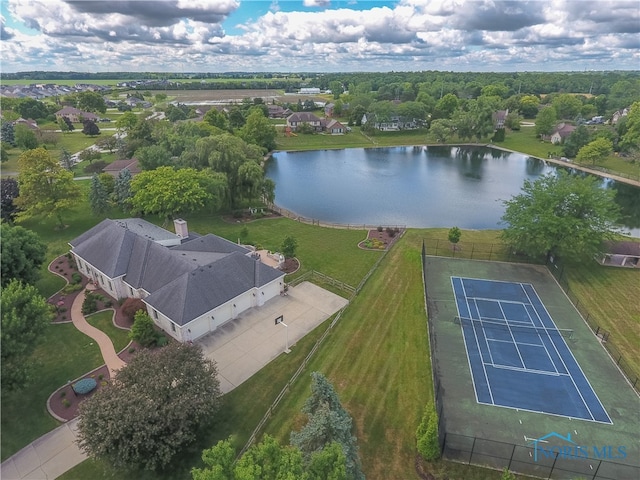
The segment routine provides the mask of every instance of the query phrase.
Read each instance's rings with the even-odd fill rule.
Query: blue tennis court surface
[[[564,338],[572,332],[558,329],[532,286],[528,284],[456,277],[451,277],[458,311],[458,320],[461,325],[477,400],[480,403],[607,423],[612,423],[610,419],[569,348]]]

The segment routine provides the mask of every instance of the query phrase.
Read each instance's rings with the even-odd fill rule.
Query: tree
[[[22,153],[18,160],[19,171],[18,180],[21,195],[14,201],[22,210],[18,215],[18,219],[32,218],[39,215],[56,218],[60,228],[64,228],[62,213],[67,210],[73,208],[81,197],[80,188],[73,180],[73,174],[60,166],[59,162],[54,159],[46,149],[39,148]]]
[[[95,112],[106,113],[106,104],[104,99],[102,95],[96,92],[88,91],[77,93],[77,108],[81,110],[85,110],[91,112]]]
[[[438,416],[433,404],[429,403],[425,407],[422,419],[416,433],[417,445],[417,450],[424,459],[428,461],[433,461],[438,459],[441,453],[438,434]]]
[[[203,120],[204,122],[210,125],[221,129],[222,130],[229,130],[229,122],[225,114],[221,112],[215,108],[212,108],[204,115]]]
[[[115,187],[115,178],[108,173],[99,173],[98,176],[99,180],[103,187],[108,197],[113,194]]]
[[[298,245],[296,239],[292,236],[287,236],[283,241],[281,248],[283,255],[287,258],[295,258],[296,250]]]
[[[20,389],[28,383],[32,365],[30,358],[32,353],[53,316],[50,306],[34,286],[23,283],[13,278],[1,291],[1,325],[0,334],[1,382],[3,391]],[[4,237],[3,239],[3,263],[4,259]],[[5,277],[3,271],[3,282]]]
[[[156,345],[159,337],[154,327],[153,319],[143,310],[138,310],[134,315],[134,322],[129,333],[130,338],[145,347],[151,347]]]
[[[39,237],[36,233],[20,226],[12,226],[4,223],[0,225],[2,241],[2,254],[0,259],[1,267],[1,280],[2,286],[7,285],[11,280],[16,279],[28,284],[33,284],[40,278],[40,269],[45,260],[46,256],[47,245]]]
[[[590,162],[595,165],[597,163],[602,161],[612,153],[613,148],[612,142],[608,139],[601,137],[597,138],[580,149],[576,157],[576,161],[582,163],[586,163]]]
[[[152,145],[140,148],[136,151],[136,155],[143,170],[153,170],[159,167],[172,165],[172,161],[171,154],[163,147],[159,145]]]
[[[211,425],[220,406],[221,396],[215,363],[205,358],[200,348],[175,342],[157,351],[141,350],[128,364],[118,371],[111,382],[81,403],[78,427],[79,446],[91,457],[100,458],[117,467],[126,467],[156,470],[166,467],[178,453],[198,438],[199,434]]]
[[[94,160],[98,160],[102,158],[101,152],[97,149],[93,147],[90,147],[85,149],[78,153],[78,157],[80,161],[86,161],[91,164]]]
[[[91,185],[89,193],[89,201],[91,209],[94,215],[99,216],[103,215],[109,209],[108,195],[104,187],[97,174],[93,174],[91,182]]]
[[[71,171],[74,164],[73,158],[71,154],[66,148],[62,147],[61,149],[60,156],[60,163],[66,170]]]
[[[66,117],[59,117],[57,121],[58,125],[59,128],[62,133],[66,133],[70,132],[70,130],[69,126],[65,120]]]
[[[563,153],[565,157],[571,158],[575,158],[579,150],[589,142],[590,136],[589,132],[586,126],[580,124],[567,138],[563,144]]]
[[[129,111],[124,113],[116,120],[115,125],[117,129],[126,132],[128,132],[133,129],[138,122],[138,116],[132,112]]]
[[[574,95],[566,94],[561,94],[554,97],[551,104],[556,112],[557,118],[562,119],[573,119],[579,115],[582,107],[582,103],[579,98]]]
[[[100,139],[96,144],[96,145],[102,149],[105,149],[112,153],[116,150],[117,146],[118,139],[114,135],[110,135]]]
[[[0,213],[2,221],[9,223],[13,223],[18,212],[18,207],[14,204],[14,200],[19,196],[19,186],[16,179],[8,177],[8,178],[0,178]]]
[[[459,105],[459,101],[457,97],[453,94],[449,93],[443,97],[436,103],[435,108],[433,114],[433,118],[437,119],[441,118],[450,119],[458,107]]]
[[[3,143],[6,143],[14,147],[16,146],[15,135],[15,128],[13,123],[2,119],[0,119],[0,137]]]
[[[35,149],[38,145],[38,141],[34,132],[30,128],[22,124],[20,124],[15,127],[15,139],[16,145],[20,148],[24,150]]]
[[[448,238],[449,242],[453,244],[453,248],[455,251],[456,245],[460,239],[462,234],[461,230],[457,227],[452,227],[448,232]]]
[[[640,147],[640,101],[638,101],[633,103],[628,113],[625,124],[626,131],[622,136],[620,144],[623,151],[638,150]]]
[[[141,172],[131,182],[131,189],[132,195],[130,202],[132,209],[145,213],[158,214],[168,222],[175,215],[191,212],[207,207],[218,208],[221,204],[224,192],[225,182],[224,176],[207,170],[199,171],[189,168],[177,170],[171,167],[164,166],[154,170]]]
[[[127,168],[120,171],[115,181],[114,190],[113,194],[115,203],[123,210],[126,211],[130,206],[130,200],[132,195],[131,188],[131,184],[132,176],[130,172]]]
[[[504,202],[506,208],[501,220],[506,226],[502,233],[502,239],[514,251],[521,252],[531,257],[551,256],[560,257],[570,261],[587,260],[599,251],[603,241],[614,237],[615,226],[620,211],[614,200],[614,192],[600,187],[596,178],[592,176],[581,177],[573,176],[561,171],[557,176],[547,175],[539,178],[535,181],[526,180],[521,193]]]
[[[263,114],[259,111],[256,110],[248,115],[245,125],[241,128],[238,134],[247,143],[258,145],[267,151],[275,150],[276,146],[276,141],[277,133],[275,128]]]
[[[88,136],[96,136],[100,134],[100,130],[96,123],[94,121],[90,120],[84,120],[83,123],[83,128],[82,133]]]
[[[537,135],[542,136],[550,135],[553,131],[556,124],[556,113],[554,109],[550,107],[547,107],[540,110],[535,119],[535,130]]]
[[[10,145],[6,142],[1,141],[3,142],[0,142],[0,163],[4,163],[8,161],[9,159],[9,155],[8,151],[10,147]]]
[[[342,406],[333,387],[321,373],[313,371],[312,376],[311,395],[306,401],[302,411],[308,415],[308,422],[300,431],[291,433],[291,444],[297,447],[302,451],[304,460],[308,461],[313,454],[320,451],[326,446],[335,441],[341,446],[346,458],[347,478],[359,480],[365,478],[361,470],[356,439],[352,434],[352,420],[350,416]]]
[[[429,132],[436,141],[444,144],[450,138],[453,133],[454,126],[451,120],[445,119],[437,119],[432,121],[430,127]]]
[[[65,116],[61,118],[65,123],[67,127],[67,131],[71,132],[76,129],[75,128],[75,127],[69,118],[70,117]]]
[[[25,98],[19,100],[18,111],[21,117],[25,119],[42,119],[46,118],[49,113],[47,108],[44,103],[31,98]]]

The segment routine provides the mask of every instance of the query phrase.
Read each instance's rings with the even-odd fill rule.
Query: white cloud
[[[591,64],[597,69],[638,68],[638,35],[640,31],[640,12],[635,1],[585,1],[561,0],[551,3],[521,1],[403,0],[388,6],[375,3],[370,9],[334,8],[329,1],[309,0],[303,5],[322,9],[305,10],[301,2],[299,11],[282,11],[277,0],[272,1],[269,12],[238,26],[239,34],[226,35],[222,23],[240,9],[251,8],[251,1],[242,6],[238,0],[171,0],[130,2],[41,0],[8,0],[8,11],[14,20],[37,31],[34,36],[9,27],[2,17],[3,65],[5,71],[37,69],[120,70],[173,70],[206,71],[376,70],[465,69],[490,70],[567,68],[572,65],[581,70]]]

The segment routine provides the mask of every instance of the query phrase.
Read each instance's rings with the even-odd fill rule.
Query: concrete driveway
[[[202,347],[205,356],[217,362],[221,391],[227,393],[245,381],[276,357],[284,352],[287,346],[291,349],[295,347],[296,342],[346,305],[349,301],[309,282],[304,282],[299,285],[288,289],[288,295],[274,298],[260,307],[254,307],[244,312],[234,320],[220,327],[216,331],[201,338],[194,342]],[[275,319],[282,315],[284,324],[275,324]]]

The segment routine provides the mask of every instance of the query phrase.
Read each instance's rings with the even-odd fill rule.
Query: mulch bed
[[[299,261],[295,258],[286,258],[284,262],[280,265],[279,269],[284,272],[284,273],[289,274],[296,272],[300,267],[300,265]]]
[[[84,287],[88,284],[88,279],[82,275],[81,285],[83,289],[67,294],[59,292],[49,297],[48,302],[56,307],[56,316],[53,321],[53,323],[71,322],[70,312],[72,303],[78,295],[83,294]],[[49,271],[63,278],[69,283],[72,281],[72,275],[78,271],[74,261],[68,258],[63,254],[54,260],[48,267]]]
[[[260,208],[256,214],[252,214],[249,209],[244,209],[241,211],[239,211],[232,215],[223,215],[222,217],[225,222],[230,223],[246,223],[261,219],[278,218],[282,216],[281,214],[266,208]]]
[[[377,229],[368,230],[367,239],[358,244],[359,248],[367,250],[388,250],[402,235],[405,229],[399,229],[391,231],[387,229],[383,229],[380,231]],[[367,246],[369,242],[374,246]],[[374,247],[378,244],[378,248]]]

